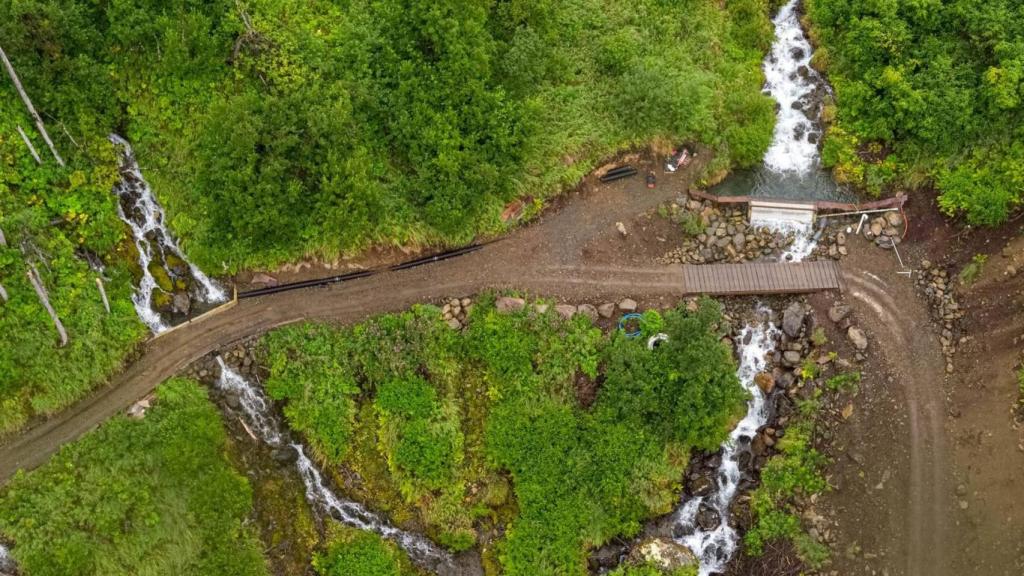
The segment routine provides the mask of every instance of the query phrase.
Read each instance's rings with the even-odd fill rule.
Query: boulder
[[[782,326],[784,333],[791,338],[795,338],[799,336],[804,320],[806,313],[802,304],[795,302],[788,307],[784,312]]]
[[[775,388],[775,378],[769,373],[765,372],[761,372],[754,376],[754,383],[766,394],[770,394]]]
[[[576,310],[578,313],[586,316],[592,320],[598,320],[599,314],[597,308],[590,304],[582,304],[578,306]]]
[[[839,323],[848,316],[851,310],[849,306],[837,302],[829,309],[828,314],[829,319],[834,323]]]
[[[696,566],[698,562],[697,558],[689,548],[672,540],[665,538],[653,538],[644,541],[637,546],[630,555],[629,559],[632,563],[652,565],[667,573],[672,573],[691,566]]]
[[[174,313],[186,316],[190,313],[191,307],[191,301],[187,293],[181,292],[175,292],[172,298],[171,307]]]
[[[857,350],[862,351],[866,350],[868,346],[868,340],[864,331],[857,327],[851,326],[848,330],[847,335],[849,339],[853,344]]]
[[[620,310],[627,312],[634,312],[637,310],[638,306],[637,302],[630,298],[626,298],[619,302],[618,306]]]
[[[261,284],[268,287],[273,287],[279,284],[278,280],[274,277],[266,273],[262,272],[257,272],[252,278],[251,282],[255,284]]]
[[[461,322],[456,318],[452,318],[447,320],[447,324],[450,328],[454,330],[458,330],[462,328]]]
[[[711,507],[705,504],[702,504],[699,509],[696,518],[697,524],[705,531],[711,531],[718,527],[721,523],[721,517],[719,513]]]
[[[576,307],[572,305],[566,304],[559,304],[555,306],[556,312],[565,319],[571,318],[576,312]]]
[[[289,445],[287,445],[271,450],[271,458],[276,462],[283,464],[292,464],[297,460],[298,456],[296,449]]]
[[[597,309],[600,316],[604,318],[611,318],[615,312],[616,306],[614,303],[605,303],[600,305]]]
[[[703,474],[698,476],[690,482],[690,493],[694,496],[706,496],[710,494],[716,486],[711,475],[707,474]]]
[[[884,214],[885,219],[888,225],[892,227],[898,227],[903,225],[903,219],[899,212],[891,211]]]
[[[525,307],[525,300],[521,298],[509,297],[499,297],[496,301],[496,310],[500,313],[506,314],[521,310]]]
[[[788,350],[783,353],[783,360],[786,365],[791,366],[795,366],[799,365],[802,359],[801,355],[799,352],[792,350]]]

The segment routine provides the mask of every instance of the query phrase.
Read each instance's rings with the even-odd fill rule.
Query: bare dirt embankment
[[[849,287],[845,300],[873,336],[864,366],[864,392],[853,416],[842,431],[848,446],[833,466],[833,481],[839,488],[826,499],[838,521],[839,542],[834,567],[837,574],[944,575],[972,574],[998,576],[1024,573],[1024,447],[1011,411],[1017,399],[1015,369],[1024,346],[1024,275],[1009,276],[1006,266],[1024,265],[1024,239],[1016,222],[996,230],[975,231],[955,224],[940,215],[930,197],[917,195],[909,206],[910,228],[899,252],[914,278],[896,273],[901,269],[895,254],[863,249],[856,243],[843,264]],[[916,280],[926,260],[945,271],[950,286],[958,284],[954,277],[977,254],[989,255],[980,278],[972,287],[957,286],[957,301],[966,314],[947,339],[956,348],[950,373],[942,347],[943,328]]]

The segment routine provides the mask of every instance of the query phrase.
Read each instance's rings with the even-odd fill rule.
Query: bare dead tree
[[[14,85],[35,123],[43,138],[58,164],[63,167],[65,164],[57,151],[46,130],[42,119],[33,106],[20,81],[13,66],[9,60],[5,52],[0,47],[0,56],[9,75]]]
[[[25,132],[21,126],[17,124],[17,130],[24,142],[30,152],[31,155],[37,164],[41,164],[41,160],[35,148]]]
[[[105,289],[104,284],[101,278],[97,277],[95,280],[101,296],[104,307],[108,315],[111,313],[110,305]]]
[[[40,301],[50,316],[59,335],[61,342],[60,346],[63,347],[67,345],[68,341],[67,333],[57,314],[51,304],[45,287],[42,283],[37,270],[31,262],[26,262],[29,268],[27,275],[35,290]]]

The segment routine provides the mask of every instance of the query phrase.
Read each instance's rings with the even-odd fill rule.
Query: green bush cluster
[[[270,394],[286,401],[285,415],[329,463],[349,467],[374,488],[365,494],[368,502],[399,520],[419,518],[440,541],[457,550],[472,546],[479,538],[475,526],[507,525],[496,556],[506,574],[565,574],[584,569],[587,551],[615,536],[636,534],[645,518],[670,511],[677,499],[680,476],[692,448],[717,448],[746,398],[737,380],[730,350],[720,342],[718,306],[708,301],[695,312],[645,313],[645,327],[669,334],[669,340],[650,352],[644,339],[631,339],[620,333],[607,338],[582,314],[565,321],[552,310],[542,314],[529,307],[515,314],[499,314],[489,296],[475,302],[465,331],[451,331],[435,307],[420,307],[403,314],[382,316],[345,330],[312,324],[282,328],[265,337],[271,361]],[[342,396],[356,402],[355,409],[347,406],[338,419],[352,422],[350,435],[339,437],[330,419],[297,419],[323,398]],[[578,381],[602,380],[596,401],[587,409],[575,398]]]
[[[318,576],[417,576],[422,573],[411,565],[406,555],[394,544],[386,541],[376,534],[332,524],[326,547],[326,551],[315,555],[312,562]]]
[[[21,472],[0,491],[0,532],[15,543],[11,553],[25,573],[35,576],[94,575],[263,575],[268,573],[257,536],[245,520],[253,508],[250,483],[230,466],[225,457],[226,436],[218,411],[208,399],[205,390],[194,382],[178,379],[167,382],[158,389],[156,402],[140,422],[119,415],[74,443],[66,445],[46,465],[30,473]]]
[[[823,161],[834,168],[838,179],[859,185],[876,194],[898,186],[919,186],[933,182],[941,192],[940,207],[949,214],[963,213],[971,224],[998,225],[1024,199],[1024,122],[1024,14],[1013,0],[971,0],[903,2],[892,0],[808,0],[805,4],[818,48],[814,63],[827,70],[837,98],[836,121],[825,138]]]
[[[786,429],[786,436],[777,444],[781,454],[769,460],[761,472],[761,485],[752,493],[751,506],[755,521],[744,538],[748,553],[756,556],[762,554],[767,543],[773,540],[783,539],[792,541],[801,560],[811,568],[819,568],[829,560],[830,554],[827,548],[804,531],[795,502],[795,498],[806,498],[824,491],[828,486],[822,472],[826,463],[826,457],[811,446],[811,424],[805,420]]]
[[[771,39],[766,0],[696,1],[678,4],[649,0],[612,5],[597,0],[493,2],[488,0],[306,2],[295,0],[147,1],[25,0],[0,6],[0,38],[40,111],[63,126],[54,132],[59,147],[80,167],[99,160],[79,152],[73,143],[99,142],[112,130],[126,133],[187,251],[200,266],[212,270],[271,265],[317,253],[329,258],[374,244],[456,243],[503,227],[498,217],[507,201],[526,195],[541,200],[576,182],[598,162],[621,149],[658,141],[700,140],[716,149],[718,167],[755,164],[770,141],[773,117],[771,100],[761,93],[760,61]],[[16,103],[14,92],[5,86],[0,95]]]

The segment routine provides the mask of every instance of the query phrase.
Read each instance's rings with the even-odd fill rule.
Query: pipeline
[[[421,258],[389,267],[388,271],[397,271],[409,269],[423,265],[441,261],[471,253],[483,248],[486,244],[474,244],[469,246],[432,256]]]
[[[622,179],[634,176],[638,173],[637,169],[631,168],[625,171],[614,174],[607,174],[603,176],[599,179],[602,183],[608,183],[616,181]]]
[[[283,284],[271,287],[261,288],[239,293],[237,297],[243,299],[269,295],[293,290],[330,285],[372,276],[385,270],[372,269],[353,272],[324,278],[319,278]],[[475,244],[436,255],[425,257],[391,266],[385,271],[400,271],[464,255],[480,249],[491,242],[480,244]]]
[[[609,170],[604,174],[600,177],[606,177],[625,172],[638,170],[636,168],[630,165],[623,165]]]
[[[290,283],[242,292],[238,294],[238,299],[243,299],[274,294],[287,291],[311,287],[324,286],[370,276],[375,274],[377,271],[365,270],[324,278],[320,278]]]

